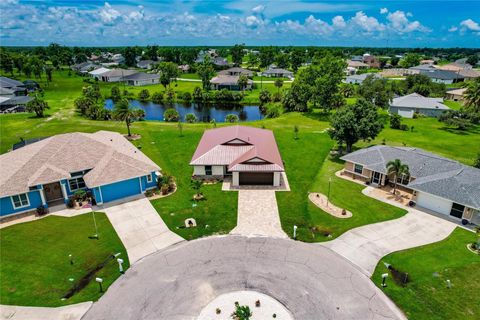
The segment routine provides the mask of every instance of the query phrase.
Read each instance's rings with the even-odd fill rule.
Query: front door
[[[380,184],[381,178],[381,173],[377,172],[375,172],[373,173],[372,182],[374,184],[378,184],[376,185]]]
[[[63,195],[61,187],[60,182],[54,182],[56,183],[45,184],[43,187],[47,203],[62,199],[63,199]]]

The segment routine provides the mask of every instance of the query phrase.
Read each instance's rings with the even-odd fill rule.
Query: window
[[[461,219],[462,218],[465,207],[465,206],[462,205],[457,203],[453,203],[451,210],[450,215]]]
[[[148,175],[147,176],[147,183],[151,183],[153,180],[152,174]]]
[[[30,205],[28,196],[25,192],[24,194],[15,195],[11,197],[14,209],[23,208],[23,207],[27,207]]]
[[[205,166],[205,175],[212,175],[212,166]]]
[[[362,174],[363,170],[363,166],[358,164],[355,164],[354,167],[354,172],[360,174]]]
[[[86,186],[84,181],[82,177],[77,177],[79,178],[74,178],[69,180],[69,186],[71,191],[75,191],[79,189],[85,188]]]
[[[404,185],[406,185],[410,182],[409,181],[410,176],[408,175],[403,175],[398,177],[397,178],[397,183]]]

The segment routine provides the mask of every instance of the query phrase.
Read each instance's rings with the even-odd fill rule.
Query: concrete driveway
[[[196,319],[204,307],[218,296],[229,292],[246,290],[260,292],[276,299],[290,311],[295,319],[406,319],[393,303],[363,274],[353,265],[327,248],[286,239],[276,239],[264,237],[253,238],[233,236],[206,238],[187,242],[183,242],[147,257],[127,270],[126,274],[117,280],[84,316],[83,320],[122,319],[160,319],[179,320]]]
[[[170,231],[148,199],[143,196],[139,198],[129,199],[125,201],[114,203],[99,207],[98,211],[104,211],[125,247],[127,251],[130,263],[131,264],[146,256],[185,239]]]
[[[384,256],[392,252],[420,246],[443,240],[455,229],[456,225],[453,223],[426,213],[410,208],[408,213],[404,216],[398,219],[388,221],[364,226],[350,230],[334,240],[320,244],[331,249],[352,262],[360,268],[366,275],[371,276],[379,260]]]
[[[281,226],[276,198],[274,190],[239,190],[238,199],[238,208],[237,225],[230,233],[235,235],[254,236],[265,236],[279,238],[288,238]]]

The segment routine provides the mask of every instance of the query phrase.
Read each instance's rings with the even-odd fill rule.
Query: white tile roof
[[[421,109],[435,109],[448,110],[449,108],[443,104],[443,98],[427,98],[417,93],[413,93],[408,95],[396,98],[392,100],[391,106],[396,107],[405,107]]]
[[[85,133],[71,133],[57,135],[23,147],[0,156],[0,196],[7,196],[27,192],[31,186],[72,178],[70,174],[77,171],[90,170],[83,178],[89,188],[146,175],[154,171],[161,170],[158,166],[127,140],[121,134],[107,131],[100,131],[91,134]]]

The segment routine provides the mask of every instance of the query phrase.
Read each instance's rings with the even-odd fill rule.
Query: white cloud
[[[363,11],[358,11],[355,15],[351,20],[355,25],[364,31],[371,32],[378,31],[382,31],[385,29],[385,25],[379,22],[376,18],[372,17],[368,17]]]
[[[346,23],[344,17],[342,16],[335,16],[332,20],[333,26],[337,28],[344,28],[346,27]]]
[[[245,22],[248,27],[257,27],[261,25],[263,25],[263,20],[257,16],[251,15],[245,18]]]
[[[466,19],[468,20],[463,20],[460,24],[460,26],[465,28],[471,31],[480,31],[480,26],[478,23],[471,19]]]
[[[265,10],[265,6],[263,5],[259,5],[257,6],[253,8],[252,7],[252,12],[257,13],[261,13]]]
[[[113,23],[117,18],[121,16],[120,12],[116,10],[107,2],[105,2],[104,7],[101,9],[99,14],[101,19],[104,23],[109,24]]]
[[[454,32],[458,31],[458,27],[454,26],[452,26],[447,30],[450,32]]]
[[[381,8],[380,10],[380,14],[385,14],[389,12],[390,11],[386,8]]]
[[[395,31],[402,33],[407,33],[415,31],[419,31],[426,32],[430,30],[422,25],[417,21],[410,22],[407,16],[409,15],[402,11],[398,10],[388,14],[386,19],[390,22],[389,26]]]

